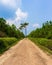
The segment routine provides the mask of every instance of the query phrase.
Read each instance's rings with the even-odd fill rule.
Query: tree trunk
[[[25,26],[25,38],[27,35],[27,28]]]

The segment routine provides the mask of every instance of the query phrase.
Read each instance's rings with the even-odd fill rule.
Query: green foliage
[[[52,40],[43,38],[29,38],[34,42],[41,48],[45,51],[45,50],[52,54]]]
[[[24,34],[18,29],[17,29],[15,25],[13,23],[10,27],[9,23],[8,25],[5,19],[1,18],[0,19],[0,54],[4,52],[4,51],[8,49],[13,45],[14,45],[14,44],[17,40],[18,38],[18,40],[22,38],[24,38]],[[11,38],[11,37],[15,37],[13,38]],[[9,39],[8,37],[9,37],[10,37]],[[5,38],[4,39],[4,37],[5,37]],[[16,40],[16,38],[17,38],[17,39]]]
[[[0,54],[3,53],[5,50],[9,49],[12,45],[14,45],[15,42],[17,41],[17,39],[16,38],[0,38]],[[19,39],[18,40],[19,40]]]
[[[10,37],[14,37],[19,38],[24,37],[24,35],[21,31],[20,33],[20,29],[19,31],[13,23],[11,26],[7,24],[6,25],[6,20],[2,18],[0,18],[0,37],[7,37],[5,36]]]
[[[40,38],[45,38],[52,39],[52,21],[48,21],[42,25],[42,28],[38,28],[30,33],[29,36],[29,37]]]

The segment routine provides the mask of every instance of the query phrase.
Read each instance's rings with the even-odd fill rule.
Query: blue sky
[[[30,22],[29,23],[28,30],[28,33],[34,29],[38,28],[36,27],[41,27],[42,23],[47,22],[45,21],[49,20],[47,21],[52,20],[52,0],[0,0],[0,17],[2,17],[6,19],[7,21],[7,23],[11,24],[9,25],[14,24],[18,27],[19,27],[21,22],[24,21]]]

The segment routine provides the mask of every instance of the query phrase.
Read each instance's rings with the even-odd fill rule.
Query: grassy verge
[[[47,53],[52,54],[52,40],[50,40],[43,38],[28,38],[35,43],[42,49],[44,50],[42,51],[49,52]]]
[[[0,54],[4,53],[4,52],[10,48],[12,46],[16,44],[17,41],[18,43],[19,39],[13,38],[0,38]]]

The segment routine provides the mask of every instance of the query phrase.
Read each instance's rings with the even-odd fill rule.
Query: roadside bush
[[[13,45],[14,45],[14,43],[18,40],[15,38],[0,38],[0,54],[7,50],[8,49]]]
[[[52,51],[52,40],[51,39],[41,38],[29,38],[38,45],[44,46],[43,47],[48,49]]]

